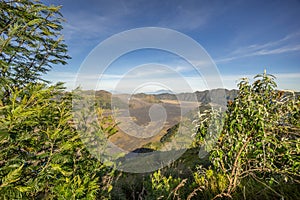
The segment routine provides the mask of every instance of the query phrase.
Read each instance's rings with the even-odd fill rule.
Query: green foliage
[[[195,124],[194,129],[195,134],[194,137],[193,145],[194,147],[201,146],[203,151],[202,154],[204,154],[206,150],[208,152],[212,149],[216,142],[218,140],[223,129],[224,121],[224,112],[222,108],[220,106],[219,108],[215,106],[215,109],[214,107],[210,107],[205,109],[200,109],[200,111],[198,111],[196,119],[192,123]]]
[[[97,116],[99,123],[100,129],[104,131],[103,132],[105,135],[107,139],[118,132],[117,125],[118,125],[114,120],[113,115],[112,117],[111,113],[107,114],[103,113],[106,111],[99,107],[96,110]]]
[[[9,89],[6,85],[13,87],[22,87],[29,83],[36,82],[42,80],[41,75],[47,72],[55,64],[66,64],[66,60],[70,57],[65,53],[68,51],[61,34],[62,25],[61,24],[63,20],[59,12],[60,8],[59,6],[46,6],[38,1],[24,0],[15,1],[3,0],[0,3],[0,59],[0,78],[1,90],[5,88],[5,93],[2,100],[10,98]]]
[[[72,117],[70,109],[71,105],[70,95],[63,93],[61,84],[48,87],[43,84],[29,84],[22,89],[13,88],[10,90],[11,96],[7,104],[0,107],[0,132],[1,136],[0,145],[0,177],[2,177],[0,183],[0,199],[25,199],[29,198],[64,199],[95,199],[99,196],[103,198],[109,197],[109,192],[111,189],[111,177],[113,171],[102,164],[96,159],[91,156],[82,143],[79,135],[76,131],[72,124]]]
[[[0,199],[109,199],[112,188],[111,184],[114,171],[101,163],[89,153],[82,142],[80,133],[76,130],[71,111],[72,107],[71,99],[73,94],[65,92],[61,82],[51,87],[41,83],[46,81],[41,79],[42,75],[50,70],[53,64],[65,64],[69,57],[61,33],[63,20],[59,11],[61,6],[47,6],[37,1],[26,0],[10,1],[0,1],[0,58],[0,185]],[[106,129],[101,129],[100,123],[107,122],[103,120],[94,124],[99,133],[113,134],[114,128],[108,124],[102,126]]]
[[[145,183],[147,194],[146,198],[144,199],[180,199],[179,196],[179,191],[185,184],[187,180],[188,179],[185,179],[181,181],[180,178],[173,178],[170,174],[168,177],[163,175],[160,169],[152,174],[151,175],[151,187],[149,186],[149,182]]]
[[[214,170],[210,168],[207,169],[201,166],[200,165],[194,173],[194,178],[195,182],[194,183],[195,187],[194,192],[190,194],[189,198],[192,198],[199,190],[201,193],[201,197],[205,199],[211,199],[216,195],[224,192],[228,185],[228,181],[225,175],[217,172]]]
[[[225,174],[228,180],[228,185],[225,191],[221,192],[217,197],[231,196],[244,178],[252,178],[269,190],[275,193],[279,197],[285,196],[272,189],[272,187],[279,183],[299,183],[299,172],[300,160],[299,155],[300,151],[299,126],[299,112],[300,106],[299,97],[297,100],[293,92],[285,92],[277,91],[274,76],[266,74],[266,72],[255,77],[256,80],[251,86],[246,78],[239,83],[239,93],[237,98],[229,105],[224,128],[219,143],[211,154],[211,160],[216,170],[220,173]]]

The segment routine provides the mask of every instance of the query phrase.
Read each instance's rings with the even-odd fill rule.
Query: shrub
[[[10,91],[11,97],[8,102],[0,107],[0,161],[0,199],[30,199],[34,198],[59,199],[95,199],[97,196],[103,198],[108,197],[111,189],[111,179],[109,175],[114,172],[109,168],[107,168],[97,160],[91,156],[82,143],[79,135],[73,127],[72,122],[70,95],[62,92],[62,85],[48,86],[44,84],[28,84],[25,88],[21,89],[12,88]]]
[[[270,190],[278,197],[283,197],[285,194],[277,192],[272,188],[281,183],[295,183],[299,184],[299,172],[300,160],[299,155],[300,151],[299,128],[299,117],[300,101],[295,96],[294,92],[284,92],[276,90],[275,77],[265,73],[255,76],[255,82],[251,85],[247,79],[243,79],[239,84],[239,92],[237,98],[229,105],[224,128],[222,132],[220,141],[211,153],[211,160],[216,171],[226,175],[228,182],[227,188],[216,197],[231,196],[245,178],[251,178],[268,190]]]

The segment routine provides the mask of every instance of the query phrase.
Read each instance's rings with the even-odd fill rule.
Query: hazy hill
[[[166,93],[154,95],[159,99],[162,100],[177,100],[177,98],[183,101],[194,101],[196,97],[198,101],[205,104],[211,102],[211,96],[218,96],[218,94],[222,94],[221,90],[224,90],[222,89],[212,89],[214,90],[197,91],[193,93],[180,93],[175,95],[175,94]],[[238,90],[229,90],[225,89],[225,97],[227,101],[230,100],[235,100],[233,99],[237,96]],[[221,96],[219,96],[219,98],[224,98]]]

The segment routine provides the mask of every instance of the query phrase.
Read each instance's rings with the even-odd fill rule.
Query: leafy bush
[[[1,15],[0,28],[0,142],[0,199],[102,199],[109,198],[112,187],[111,183],[114,171],[101,163],[89,153],[83,144],[80,132],[75,130],[73,118],[71,111],[71,94],[66,93],[61,83],[53,86],[48,86],[38,82],[48,82],[40,77],[49,71],[54,64],[66,64],[66,60],[70,58],[67,54],[67,47],[61,34],[63,20],[60,11],[60,6],[48,6],[38,1],[27,0],[15,1],[5,0],[0,2]],[[110,124],[102,126],[96,122],[95,127],[101,135],[108,131],[111,136],[114,132],[114,127],[110,127]]]
[[[247,79],[243,79],[239,84],[239,92],[237,97],[234,101],[229,103],[224,128],[220,136],[218,143],[211,153],[210,157],[215,171],[216,176],[223,175],[226,179],[226,187],[219,188],[218,194],[214,198],[223,197],[232,197],[232,194],[236,195],[236,190],[240,190],[241,185],[252,180],[253,183],[261,185],[261,191],[273,192],[273,197],[282,197],[286,194],[277,192],[274,188],[278,188],[281,184],[299,184],[299,172],[300,160],[299,155],[300,151],[299,128],[299,116],[300,102],[292,91],[276,91],[275,77],[265,73],[255,76],[256,81],[251,85]],[[203,187],[213,190],[211,185],[199,184],[199,188]],[[204,178],[207,182],[209,179],[205,174]],[[243,188],[244,195],[247,188]]]
[[[146,194],[145,200],[146,199],[180,199],[179,194],[180,189],[185,186],[187,179],[182,180],[179,178],[173,178],[171,175],[167,176],[163,175],[160,170],[157,171],[150,175],[150,181],[145,182],[147,196]]]
[[[79,135],[73,127],[72,122],[70,95],[63,93],[61,84],[49,87],[43,84],[28,84],[24,89],[10,89],[11,97],[8,102],[0,107],[0,131],[1,135],[0,144],[0,175],[1,179],[0,186],[0,199],[25,199],[29,198],[64,199],[95,199],[97,196],[103,198],[109,197],[111,176],[113,172],[91,156],[82,143]]]

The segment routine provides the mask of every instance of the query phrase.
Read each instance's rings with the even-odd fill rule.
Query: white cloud
[[[230,61],[246,57],[256,56],[269,55],[280,54],[290,52],[300,51],[300,44],[299,40],[300,36],[300,32],[295,32],[275,41],[271,41],[263,44],[254,44],[247,46],[239,48],[233,51],[229,55],[222,58],[216,59],[216,63],[221,63]]]
[[[300,51],[300,44],[296,45],[288,45],[277,48],[271,49],[263,49],[257,52],[256,54],[258,55],[262,55],[277,54],[289,52],[294,51]]]

